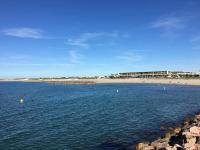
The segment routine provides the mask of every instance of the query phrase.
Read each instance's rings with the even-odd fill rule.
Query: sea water
[[[194,86],[173,85],[151,84],[107,84],[85,85],[69,85],[59,84],[37,83],[9,82],[0,82],[0,150],[37,150],[35,149],[47,150],[122,150],[141,141],[152,140],[163,134],[159,127],[163,126],[165,127],[174,126],[180,122],[187,115],[191,115],[200,110],[200,86]],[[19,101],[23,98],[23,104]]]

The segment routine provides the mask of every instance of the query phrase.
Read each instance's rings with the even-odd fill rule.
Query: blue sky
[[[0,78],[13,77],[37,77],[87,75],[107,75],[111,73],[134,71],[173,70],[200,71],[200,2],[197,0],[164,0],[87,0],[31,0],[7,0],[1,2],[0,9]]]

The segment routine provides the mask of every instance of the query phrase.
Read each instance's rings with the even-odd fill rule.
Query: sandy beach
[[[133,78],[131,79],[95,79],[94,81],[97,83],[143,83],[158,84],[176,84],[191,85],[200,85],[200,79],[154,79],[156,78],[152,79]]]
[[[27,80],[25,81],[21,80],[24,82],[43,82],[56,83],[73,84],[96,84],[115,83],[134,83],[141,84],[139,83],[154,84],[169,84],[186,85],[191,85],[200,86],[200,79],[164,79],[148,78],[150,79],[144,78],[130,78],[128,79],[55,79],[37,80]]]

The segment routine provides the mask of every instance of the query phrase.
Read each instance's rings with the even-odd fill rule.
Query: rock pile
[[[136,149],[137,150],[200,150],[200,113],[198,114],[196,114],[195,117],[185,119],[181,127],[177,127],[172,129],[168,132],[166,133],[164,138],[161,138],[154,141],[150,143],[149,142],[139,143],[137,144]]]

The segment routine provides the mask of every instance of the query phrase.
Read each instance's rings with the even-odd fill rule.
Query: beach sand
[[[156,84],[169,84],[186,85],[193,85],[200,86],[200,79],[164,79],[148,78],[150,79],[144,78],[131,78],[127,79],[75,79],[77,80],[71,79],[63,79],[39,80],[28,80],[23,82],[43,82],[56,83],[73,84],[91,84],[89,83],[96,84],[115,83],[135,83],[139,84],[139,83]]]
[[[173,84],[190,85],[200,85],[200,79],[154,79],[156,78],[152,79],[136,78],[132,78],[128,79],[94,79],[93,81],[97,83],[142,83],[159,84]]]

